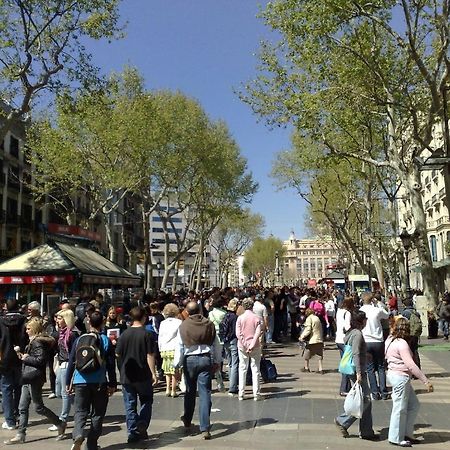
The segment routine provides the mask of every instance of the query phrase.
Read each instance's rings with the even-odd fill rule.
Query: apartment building
[[[293,282],[306,281],[311,279],[318,280],[326,277],[330,271],[330,267],[338,263],[338,253],[336,248],[332,243],[331,239],[327,238],[317,238],[297,239],[292,231],[289,238],[283,243],[285,250],[283,269],[283,277],[284,281]]]

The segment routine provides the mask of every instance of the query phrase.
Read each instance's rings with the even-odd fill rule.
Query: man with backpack
[[[115,370],[115,356],[112,344],[106,336],[100,333],[103,325],[103,315],[95,310],[89,317],[89,332],[79,337],[72,348],[69,359],[66,380],[67,390],[75,392],[74,401],[75,410],[74,415],[73,444],[70,450],[80,450],[84,439],[87,438],[86,445],[86,450],[97,450],[98,439],[101,435],[103,422],[106,412],[109,396],[115,392],[117,386]],[[88,418],[90,418],[90,429],[85,436],[85,428]]]
[[[116,352],[119,362],[120,378],[125,408],[128,437],[127,442],[132,444],[148,438],[147,431],[152,416],[153,394],[153,386],[157,384],[158,378],[156,371],[157,340],[144,327],[147,317],[144,307],[136,306],[131,309],[130,314],[133,324],[120,335],[117,345]],[[141,405],[139,413],[137,411],[138,398]]]
[[[414,361],[420,369],[420,359],[418,351],[419,345],[419,340],[422,333],[422,322],[419,314],[416,310],[413,305],[412,299],[407,298],[403,300],[404,309],[402,315],[409,321],[410,329],[410,337],[408,343],[413,354]]]
[[[0,370],[3,408],[5,420],[2,425],[3,429],[12,430],[16,428],[16,418],[18,415],[18,410],[21,388],[20,384],[22,363],[14,349],[16,346],[20,347],[20,351],[24,350],[28,340],[25,329],[26,317],[19,312],[17,301],[14,299],[6,301],[6,313],[0,317]]]

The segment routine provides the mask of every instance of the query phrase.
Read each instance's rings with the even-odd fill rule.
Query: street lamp
[[[158,273],[158,291],[160,288],[161,284],[160,275],[162,267],[162,263],[160,259],[158,259],[156,265],[156,266]]]
[[[277,285],[279,284],[280,271],[279,264],[279,253],[277,250],[275,253],[275,273]]]
[[[404,249],[405,259],[406,281],[406,288],[407,296],[409,296],[410,288],[410,284],[409,261],[409,252],[412,246],[413,235],[409,234],[406,229],[407,228],[403,228],[402,232],[399,236],[401,240]]]

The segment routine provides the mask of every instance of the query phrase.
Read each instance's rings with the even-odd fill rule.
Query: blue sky
[[[111,43],[101,42],[89,43],[88,47],[93,53],[95,62],[104,72],[119,71],[126,65],[136,66],[145,78],[148,89],[164,89],[179,90],[199,100],[211,118],[224,120],[248,161],[248,165],[260,187],[251,205],[251,209],[262,214],[266,222],[266,235],[271,234],[282,239],[287,239],[292,228],[298,237],[304,236],[303,225],[305,212],[304,203],[294,192],[285,191],[277,192],[269,175],[272,163],[278,151],[289,148],[289,131],[283,129],[269,130],[233,92],[242,83],[255,76],[257,60],[255,56],[261,39],[270,38],[269,32],[256,16],[260,2],[252,0],[122,0],[121,17],[128,22],[125,39]]]

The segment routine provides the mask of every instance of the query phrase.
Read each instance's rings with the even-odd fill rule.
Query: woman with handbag
[[[314,355],[318,355],[318,374],[324,374],[322,365],[324,344],[323,337],[323,330],[321,320],[315,314],[311,308],[307,308],[305,313],[306,317],[303,330],[299,338],[300,343],[306,342],[304,353],[304,368],[300,370],[303,372],[310,372],[309,361]]]
[[[5,445],[20,444],[25,442],[29,416],[29,408],[32,401],[35,405],[37,414],[47,417],[58,429],[58,434],[57,441],[64,437],[65,425],[58,417],[58,416],[44,405],[42,397],[42,388],[46,378],[45,374],[49,350],[52,344],[53,337],[43,334],[43,325],[41,319],[37,318],[32,318],[26,325],[26,331],[29,337],[29,342],[23,354],[18,352],[18,356],[22,361],[22,387],[19,405],[19,424],[16,436],[6,441]]]
[[[399,316],[395,321],[391,328],[391,334],[386,341],[385,346],[385,357],[388,367],[387,377],[389,382],[392,386],[392,409],[389,428],[388,439],[391,444],[402,447],[409,447],[422,441],[413,438],[415,420],[419,409],[419,402],[411,383],[411,377],[414,376],[419,379],[427,386],[428,392],[433,392],[433,386],[414,361],[412,352],[408,344],[408,340],[410,336],[410,324],[407,318]]]
[[[344,335],[344,344],[351,347],[351,353],[353,361],[355,373],[350,376],[352,384],[357,383],[361,384],[363,395],[363,410],[359,425],[360,439],[374,441],[379,440],[379,436],[375,434],[373,430],[372,411],[369,386],[367,380],[367,347],[361,330],[365,327],[367,320],[366,314],[362,311],[357,311],[352,313],[350,323],[351,329]],[[343,438],[349,437],[348,429],[357,419],[357,418],[344,412],[335,418],[334,422]]]
[[[354,299],[351,297],[345,297],[337,311],[336,316],[336,333],[335,342],[338,348],[340,353],[340,357],[342,358],[344,351],[345,344],[344,343],[344,337],[347,332],[351,328],[350,324],[351,314],[354,309]],[[342,374],[340,388],[340,396],[345,397],[350,390],[351,386],[350,379],[347,374]]]

